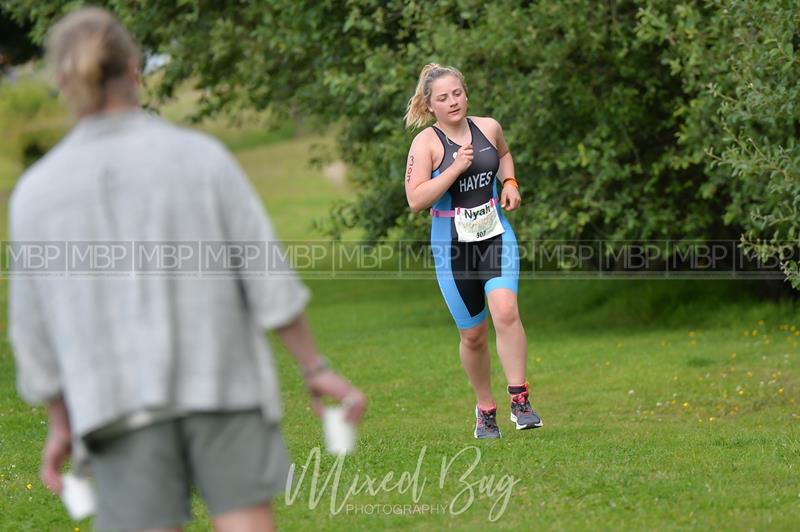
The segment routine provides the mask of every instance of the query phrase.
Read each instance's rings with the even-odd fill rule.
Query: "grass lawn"
[[[502,441],[471,441],[473,399],[458,359],[456,335],[432,282],[318,282],[314,283],[316,298],[311,317],[322,343],[344,371],[368,390],[372,405],[361,434],[361,452],[346,460],[340,484],[343,492],[358,475],[381,478],[388,473],[414,472],[421,449],[425,448],[420,477],[429,479],[419,504],[450,504],[467,485],[458,480],[475,458],[473,451],[465,451],[440,488],[441,461],[472,445],[482,451],[480,463],[463,481],[469,483],[510,475],[519,480],[499,523],[505,528],[528,529],[533,515],[538,529],[670,529],[675,528],[790,529],[800,521],[800,484],[794,470],[800,451],[797,393],[798,341],[790,307],[742,301],[736,283],[610,282],[527,282],[521,290],[522,314],[529,333],[531,378],[536,407],[546,423],[542,430],[517,432],[502,418]],[[340,530],[358,528],[473,529],[486,523],[498,494],[479,496],[464,514],[424,515],[331,515],[329,489],[314,512],[308,509],[310,482],[304,482],[305,497],[277,510],[283,522]],[[284,362],[288,409],[284,425],[296,461],[303,465],[319,440],[309,419],[294,371]],[[413,504],[412,494],[394,492],[350,497],[352,504]],[[492,377],[497,398],[503,398],[504,377],[495,359]],[[333,466],[329,458],[321,467],[322,479]],[[469,490],[453,506],[458,511]]]
[[[425,280],[310,280],[315,297],[308,311],[319,343],[334,365],[366,391],[371,403],[359,436],[359,451],[339,464],[322,453],[316,490],[312,494],[313,450],[321,445],[321,425],[310,413],[299,376],[286,352],[277,351],[285,402],[284,432],[297,467],[295,499],[275,501],[278,522],[284,530],[475,529],[494,525],[507,530],[620,529],[796,529],[800,519],[800,410],[795,403],[800,397],[800,325],[794,305],[759,302],[748,295],[745,282],[524,280],[520,289],[520,306],[529,341],[529,370],[534,402],[546,425],[541,430],[516,432],[508,419],[501,367],[493,354],[493,385],[500,407],[501,441],[472,440],[474,399],[458,358],[456,331],[432,278]],[[7,341],[2,344],[0,364],[0,530],[87,530],[88,523],[70,524],[58,501],[38,481],[39,454],[46,428],[42,409],[28,407],[15,396],[13,362]],[[280,234],[286,239],[317,238],[309,229],[310,219],[323,215],[329,203],[348,194],[305,163],[313,139],[301,138],[240,149],[236,153],[268,207]],[[189,530],[210,530],[202,505],[194,504],[199,517]],[[5,320],[6,282],[0,283],[0,319]],[[312,464],[298,488],[298,478],[306,462]]]

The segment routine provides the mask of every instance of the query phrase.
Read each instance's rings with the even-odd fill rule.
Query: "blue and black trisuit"
[[[432,207],[431,243],[438,284],[458,328],[465,329],[479,325],[486,317],[486,306],[485,295],[496,288],[506,288],[518,293],[519,259],[516,238],[509,223],[498,207],[497,211],[504,233],[478,242],[460,242],[457,235],[454,220],[456,209],[477,207],[492,200],[499,205],[496,183],[499,164],[499,155],[496,149],[471,119],[467,119],[472,138],[473,154],[472,164],[454,182]],[[441,130],[432,126],[444,147],[444,155],[441,163],[432,173],[432,178],[436,178],[451,165],[460,146],[447,137]]]

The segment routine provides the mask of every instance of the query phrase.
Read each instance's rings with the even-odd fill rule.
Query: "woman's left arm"
[[[521,203],[521,198],[515,177],[513,160],[508,146],[504,137],[503,130],[499,123],[495,121],[496,127],[495,142],[500,159],[499,164],[499,174],[504,181],[500,199],[501,206],[507,211],[511,211],[517,209]]]

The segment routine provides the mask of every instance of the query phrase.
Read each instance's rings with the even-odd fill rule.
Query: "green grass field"
[[[546,422],[541,430],[516,432],[507,418],[503,376],[496,356],[493,360],[493,386],[500,404],[501,441],[472,440],[474,398],[458,359],[456,331],[432,277],[425,280],[309,280],[315,296],[308,312],[320,346],[336,367],[366,391],[371,403],[359,436],[359,451],[337,467],[332,457],[321,454],[317,488],[312,494],[313,450],[322,444],[320,423],[310,413],[299,376],[286,352],[277,351],[285,402],[284,432],[299,473],[312,456],[311,465],[293,501],[275,501],[278,523],[284,530],[474,530],[492,525],[507,530],[671,529],[792,530],[800,523],[800,410],[795,403],[800,395],[800,325],[794,305],[759,302],[749,295],[745,282],[524,280],[520,290],[520,309],[529,337],[529,371],[535,407]],[[59,501],[38,482],[38,459],[46,428],[42,410],[24,405],[15,394],[12,352],[4,340],[0,360],[0,530],[88,530],[89,523],[70,523]],[[331,201],[348,196],[347,188],[333,183],[307,164],[308,150],[318,139],[303,137],[254,146],[243,140],[237,153],[285,239],[319,238],[310,231],[310,220],[324,214]],[[188,530],[210,530],[206,515],[198,501],[197,519]],[[6,282],[0,284],[0,318],[5,326]],[[5,174],[2,183],[14,182]]]

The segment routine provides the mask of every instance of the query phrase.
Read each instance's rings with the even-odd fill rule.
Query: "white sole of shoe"
[[[543,422],[540,421],[538,424],[528,425],[521,425],[517,423],[517,417],[512,413],[510,416],[510,420],[515,423],[516,429],[518,430],[522,430],[535,428],[539,428],[543,426]]]

